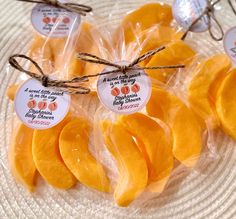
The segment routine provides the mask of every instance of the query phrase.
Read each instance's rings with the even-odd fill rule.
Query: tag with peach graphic
[[[43,4],[38,4],[33,8],[31,16],[31,22],[36,31],[43,35],[47,37],[54,38],[63,38],[68,36],[72,33],[77,30],[80,24],[81,19],[79,14],[73,13],[61,8],[55,7],[49,5]]]
[[[228,30],[224,36],[223,42],[225,51],[230,58],[234,64],[235,66],[236,64],[236,27],[232,27],[232,28]]]
[[[40,82],[34,79],[28,79],[18,90],[14,101],[15,109],[16,113],[20,120],[27,126],[33,129],[47,129],[52,127],[56,125],[61,121],[62,121],[67,114],[69,110],[70,102],[70,96],[63,91],[59,91],[49,88],[43,87]]]
[[[97,84],[97,90],[99,98],[103,105],[110,110],[116,113],[121,114],[131,114],[141,110],[147,103],[150,97],[151,93],[151,82],[149,76],[142,70],[130,70],[125,74],[121,72],[119,73],[114,73],[106,75],[100,75]],[[106,67],[103,72],[114,70],[114,67]]]

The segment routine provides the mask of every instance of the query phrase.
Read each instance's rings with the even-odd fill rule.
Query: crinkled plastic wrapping
[[[36,190],[38,177],[42,177],[49,185],[59,189],[68,189],[73,187],[79,181],[90,188],[105,192],[110,192],[110,185],[104,169],[100,163],[96,161],[89,151],[89,147],[93,125],[93,119],[91,116],[95,111],[98,104],[97,98],[92,91],[89,95],[72,95],[70,109],[68,114],[64,120],[54,127],[44,130],[34,130],[25,126],[16,116],[15,123],[14,133],[12,133],[12,142],[9,151],[9,160],[12,172],[15,178],[32,192]],[[58,16],[51,32],[47,37],[40,34],[35,30],[34,31],[27,55],[38,63],[44,73],[53,79],[66,80],[85,75],[89,72],[94,72],[96,68],[89,64],[82,62],[75,57],[78,52],[87,52],[98,56],[100,47],[105,51],[105,43],[102,36],[96,26],[82,19],[80,26],[72,25],[68,36],[61,38],[52,37],[54,31],[67,14],[67,12]],[[7,96],[13,101],[18,88],[23,82],[8,87]],[[32,72],[40,74],[35,66],[31,63],[24,63],[19,60],[23,67]],[[94,84],[91,81],[85,86],[94,91]],[[75,24],[78,17],[70,23]],[[93,15],[89,15],[93,21]]]
[[[115,27],[98,28],[98,21],[95,17],[92,22],[82,21],[79,29],[74,31],[72,35],[65,38],[47,38],[35,32],[29,52],[29,56],[38,62],[44,71],[56,78],[65,79],[99,73],[106,67],[99,64],[85,62],[77,59],[76,54],[83,51],[113,62],[124,61],[132,61],[144,53],[165,45],[165,49],[139,64],[144,67],[177,65],[184,64],[186,69],[168,69],[146,70],[152,81],[152,92],[151,97],[146,106],[139,112],[128,115],[119,115],[104,107],[100,102],[97,96],[96,89],[97,77],[92,78],[83,85],[91,88],[91,93],[86,95],[72,95],[71,109],[68,115],[61,123],[54,127],[43,131],[29,129],[18,121],[14,135],[9,155],[13,174],[31,191],[35,190],[37,178],[42,177],[48,184],[60,189],[68,189],[79,183],[113,197],[116,204],[125,207],[136,203],[140,209],[149,199],[154,198],[162,193],[173,178],[178,176],[180,172],[197,170],[198,163],[203,162],[210,157],[216,158],[214,140],[212,136],[212,127],[196,113],[196,106],[189,103],[188,88],[193,78],[193,73],[202,60],[199,50],[192,41],[183,42],[180,38],[184,32],[174,24],[170,5],[151,3],[125,15],[119,26]],[[8,96],[13,100],[17,85],[9,89]],[[29,66],[30,70],[35,71],[34,66]],[[109,19],[113,19],[111,11]]]
[[[194,83],[196,73],[200,79],[197,88],[199,92],[198,96],[194,96],[194,100],[201,103],[204,97],[207,101],[213,97],[209,95],[212,89],[216,94],[219,84],[212,79],[209,83],[209,87],[205,89],[205,96],[202,96],[201,80],[206,74],[200,74],[196,72],[205,60],[200,51],[190,39],[186,42],[180,39],[184,30],[180,30],[171,24],[171,15],[168,23],[168,6],[161,6],[157,4],[148,4],[128,14],[115,32],[113,37],[116,47],[117,57],[121,57],[120,60],[130,61],[148,51],[164,45],[166,48],[140,64],[144,67],[177,65],[184,64],[186,69],[171,69],[145,70],[152,80],[152,95],[145,108],[139,112],[129,115],[122,115],[116,114],[102,106],[97,110],[95,117],[95,146],[100,159],[108,169],[113,189],[113,197],[118,206],[127,206],[134,203],[142,207],[148,200],[161,194],[171,181],[181,172],[195,171],[204,166],[207,162],[218,158],[216,142],[214,138],[214,127],[210,118],[202,118],[198,105],[191,101],[191,83]],[[216,55],[220,57],[214,62],[208,74],[210,75],[214,67],[223,74],[214,77],[219,81],[221,77],[230,67],[230,63],[224,55]],[[225,58],[225,69],[219,68]],[[158,14],[152,14],[152,8],[154,11],[163,10]],[[202,111],[208,107],[203,104]],[[165,17],[164,22],[161,21],[161,16]],[[210,100],[209,107],[213,110]],[[144,15],[144,11],[150,11]],[[142,15],[143,20],[139,20]]]

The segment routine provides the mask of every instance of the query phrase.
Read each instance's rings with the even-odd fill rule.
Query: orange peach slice
[[[236,77],[236,69],[232,69],[226,77],[221,85],[217,96],[216,107],[217,113],[219,117],[221,123],[223,127],[225,132],[235,139],[236,139],[236,113],[235,115],[236,109],[236,101],[235,103],[236,91],[235,83]]]
[[[165,131],[159,126],[157,122],[147,116],[140,113],[136,113],[131,115],[119,117],[118,121],[120,125],[124,126],[127,131],[137,140],[137,144],[140,150],[143,154],[146,159],[149,169],[149,179],[150,189],[152,192],[156,192],[161,193],[163,190],[168,180],[174,165],[174,162],[171,145],[167,138]]]
[[[9,155],[9,159],[11,168],[14,176],[22,183],[27,186],[27,188],[31,191],[33,191],[35,187],[37,171],[33,160],[32,151],[32,147],[33,129],[28,128],[28,127],[23,124],[20,124],[17,130],[16,135],[14,135],[12,143],[10,148]]]
[[[88,147],[89,141],[90,129],[89,124],[87,120],[83,118],[75,118],[66,125],[63,129],[60,135],[59,144],[60,152],[63,159],[66,165],[78,180],[85,185],[91,188],[104,192],[110,192],[110,184],[103,167],[100,163],[96,161],[89,151]]]
[[[57,125],[49,129],[41,130],[35,130],[33,137],[33,145],[32,149],[33,157],[37,169],[46,182],[55,187],[61,189],[68,189],[76,184],[76,179],[70,171],[66,166],[61,157],[59,150],[59,136],[61,131],[68,121],[68,118],[67,118]]]
[[[116,202],[119,206],[128,206],[133,200],[139,196],[147,185],[148,177],[148,170],[146,162],[143,156],[139,150],[135,142],[132,137],[122,126],[117,124],[113,124],[107,121],[102,121],[101,125],[104,141],[107,148],[116,160],[119,172],[119,176],[117,182],[114,193],[114,198]]]
[[[193,167],[197,162],[201,152],[202,146],[202,127],[195,115],[185,104],[176,97],[165,91],[161,89],[157,88],[153,88],[151,97],[146,107],[147,113],[151,116],[155,117],[165,122],[171,128],[173,140],[173,153],[175,158],[188,167]]]
[[[121,33],[125,34],[124,35],[124,40],[126,44],[131,42],[134,41],[137,36],[141,34],[144,30],[148,29],[153,26],[159,24],[168,26],[173,19],[171,7],[169,5],[165,4],[154,3],[150,3],[144,5],[125,16],[120,26],[115,33],[115,41],[119,38]]]
[[[167,45],[172,42],[181,38],[182,34],[182,32],[178,31],[172,27],[159,25],[159,26],[147,30],[141,35],[140,39],[137,39],[139,45],[138,45],[141,50],[139,53],[141,55],[149,51],[165,45]],[[140,64],[143,66],[147,64],[151,59],[152,58],[150,58],[145,60]]]
[[[219,54],[209,58],[200,64],[196,69],[194,74],[195,76],[190,83],[188,91],[189,95],[189,102],[192,108],[195,112],[201,118],[205,121],[210,123],[213,128],[219,126],[219,121],[215,109],[215,104],[216,94],[220,84],[227,73],[231,66],[230,60],[227,56],[223,54]]]
[[[146,67],[156,66],[160,66],[181,65],[185,65],[187,66],[193,59],[196,53],[191,47],[179,39],[178,41],[171,42],[171,43],[167,45],[165,49],[155,54],[147,64]],[[154,79],[162,82],[166,82],[170,76],[177,72],[177,69],[157,69],[155,70],[146,70],[150,77]]]

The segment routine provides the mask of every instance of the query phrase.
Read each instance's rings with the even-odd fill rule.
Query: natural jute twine
[[[208,5],[205,9],[200,15],[199,17],[195,19],[192,23],[187,29],[181,39],[184,41],[188,34],[191,30],[194,25],[205,16],[207,16],[208,22],[208,31],[212,39],[216,41],[220,41],[222,40],[224,36],[224,32],[222,27],[220,23],[216,17],[215,14],[215,5],[219,3],[222,0],[218,0],[214,2],[209,0]],[[219,31],[219,36],[218,36],[214,33],[213,32],[213,22],[216,24]]]
[[[165,49],[167,47],[163,46],[162,47],[152,50],[140,56],[129,64],[125,65],[120,65],[98,57],[94,55],[86,53],[79,53],[78,58],[84,61],[97,64],[100,64],[116,68],[113,70],[99,73],[91,74],[79,77],[76,77],[70,80],[59,80],[51,79],[48,75],[44,73],[42,69],[34,60],[27,56],[22,54],[17,54],[10,56],[9,60],[9,64],[13,67],[21,72],[23,72],[41,82],[43,86],[48,87],[54,87],[57,89],[65,91],[72,94],[88,94],[91,90],[87,87],[80,85],[85,82],[89,81],[89,78],[115,73],[121,72],[125,74],[132,70],[141,70],[150,69],[148,70],[161,69],[183,68],[186,66],[182,65],[164,66],[140,67],[138,65],[139,63],[151,57],[157,53]],[[40,74],[27,70],[26,70],[17,62],[16,58],[22,58],[30,61],[36,68]]]
[[[92,11],[92,8],[89,6],[81,4],[73,3],[61,3],[60,1],[56,0],[18,0],[16,1],[21,1],[31,3],[38,3],[47,4],[52,6],[61,8],[71,12],[74,12],[84,16],[86,16],[86,13],[88,13]]]

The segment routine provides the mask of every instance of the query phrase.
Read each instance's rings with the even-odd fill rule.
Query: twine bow
[[[59,90],[66,91],[72,94],[88,94],[90,91],[90,89],[75,83],[73,80],[54,80],[50,78],[46,75],[38,64],[34,60],[27,56],[22,54],[15,54],[10,57],[8,61],[10,65],[21,72],[23,72],[30,76],[30,77],[35,79],[41,82],[44,87],[55,87],[59,88]],[[22,58],[27,60],[31,62],[36,68],[39,72],[41,74],[36,73],[26,70],[17,62],[16,58]],[[84,77],[83,78],[81,77],[79,81],[77,78],[76,82],[78,82],[78,81],[82,83],[88,81],[88,79]]]
[[[79,53],[78,58],[84,61],[92,63],[101,64],[108,66],[116,67],[115,69],[110,71],[106,71],[101,73],[92,74],[74,78],[70,80],[56,80],[52,79],[47,75],[43,71],[37,63],[29,57],[25,55],[21,54],[16,54],[11,56],[8,61],[10,65],[21,72],[25,73],[31,77],[41,82],[43,86],[48,87],[55,87],[60,90],[65,91],[71,94],[88,94],[90,91],[90,89],[81,85],[83,83],[89,81],[89,78],[104,75],[121,72],[125,74],[130,70],[159,69],[182,68],[186,67],[184,65],[162,66],[141,67],[137,66],[137,64],[154,55],[164,49],[166,48],[164,46],[159,48],[152,50],[142,55],[133,61],[129,64],[125,65],[120,65],[87,53]],[[36,73],[26,70],[17,62],[16,58],[22,58],[27,60],[31,62],[36,68],[40,74]]]
[[[81,59],[80,60],[92,63],[105,65],[108,66],[115,67],[115,69],[114,70],[106,71],[101,73],[89,75],[85,76],[85,77],[89,78],[90,77],[96,77],[96,76],[109,74],[121,72],[125,74],[129,71],[132,70],[146,70],[165,69],[179,68],[183,68],[186,66],[182,65],[160,66],[141,67],[136,64],[138,64],[143,61],[151,57],[157,53],[165,49],[167,47],[163,46],[162,47],[149,51],[140,56],[129,64],[125,65],[120,65],[101,58],[91,54],[85,53],[78,53],[77,58]]]
[[[88,13],[92,11],[92,8],[89,6],[81,4],[73,3],[62,3],[57,0],[16,0],[19,1],[31,3],[38,3],[47,4],[52,6],[61,8],[71,12],[74,12],[84,16],[86,16],[86,13]]]
[[[205,9],[200,15],[199,17],[194,20],[190,26],[189,26],[184,34],[181,39],[184,40],[187,36],[187,35],[194,25],[199,21],[205,16],[207,16],[208,22],[208,31],[213,40],[217,41],[221,41],[222,40],[224,36],[224,32],[222,27],[220,23],[217,19],[215,15],[215,8],[214,8],[216,4],[217,4],[222,0],[216,0],[215,2],[211,1],[208,2],[208,5]],[[215,22],[220,32],[218,38],[213,32],[213,28],[212,22]],[[227,0],[229,1],[231,0]]]

